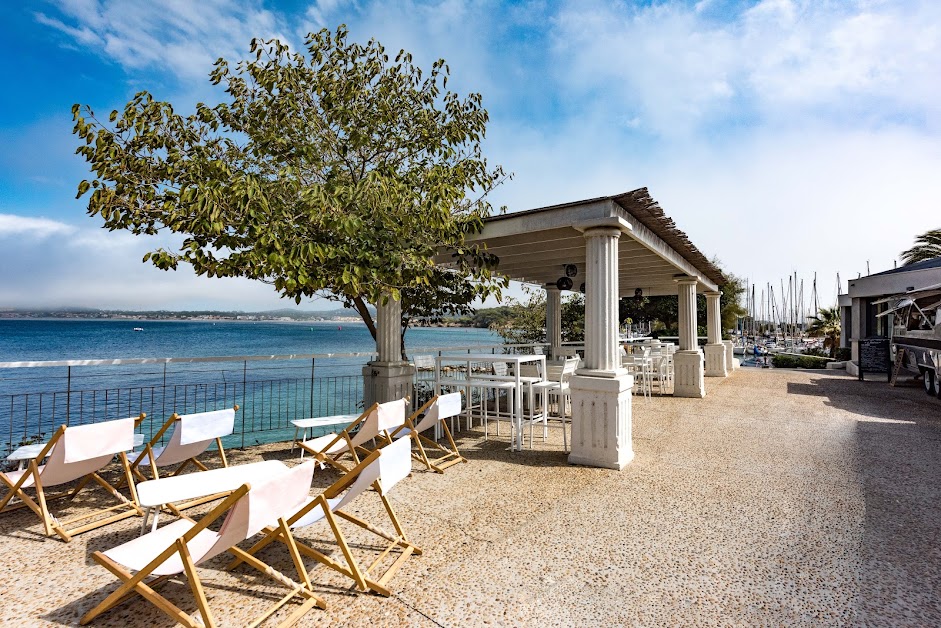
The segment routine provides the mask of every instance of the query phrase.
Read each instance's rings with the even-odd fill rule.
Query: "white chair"
[[[410,398],[407,397],[393,401],[374,404],[339,433],[328,434],[314,439],[298,443],[302,450],[310,453],[322,464],[329,464],[345,474],[350,468],[339,460],[345,455],[349,455],[355,465],[361,461],[360,455],[368,454],[370,450],[365,448],[366,444],[372,441],[391,442],[391,433],[405,424],[406,414]]]
[[[126,453],[134,447],[134,417],[74,427],[61,426],[36,457],[30,460],[27,469],[0,473],[0,480],[8,489],[0,503],[0,513],[28,506],[41,519],[47,536],[57,535],[68,543],[74,535],[136,515],[144,515],[139,505]],[[50,513],[47,502],[61,497],[74,498],[91,480],[98,484],[118,500],[120,505],[98,509],[93,512],[66,520],[59,520]],[[112,461],[116,453],[119,457],[132,498],[127,499],[98,473]],[[80,479],[80,483],[71,491],[55,495],[46,495],[46,489]],[[68,526],[99,517],[105,513],[109,516],[72,528]],[[35,501],[24,491],[32,487],[36,493]],[[40,463],[49,456],[44,465]]]
[[[216,625],[195,566],[227,551],[290,588],[290,592],[262,615],[255,626],[283,606],[295,596],[299,596],[305,601],[280,625],[291,626],[314,606],[325,608],[325,602],[312,592],[312,585],[285,518],[303,504],[308,496],[315,464],[311,461],[250,485],[244,484],[199,521],[181,519],[145,535],[103,552],[97,551],[92,554],[93,559],[117,577],[123,583],[99,604],[83,616],[80,622],[83,626],[115,606],[126,601],[128,595],[139,594],[177,622],[190,627]],[[275,525],[286,541],[300,582],[295,581],[235,546],[263,530]],[[202,620],[202,625],[166,598],[158,594],[153,588],[170,578],[185,574],[191,588]],[[228,512],[218,531],[210,530],[208,526]],[[150,575],[156,578],[145,581]]]
[[[287,525],[292,531],[326,520],[333,540],[341,551],[345,562],[340,562],[298,540],[297,548],[303,554],[351,578],[361,590],[372,590],[384,596],[392,595],[387,584],[411,554],[420,555],[423,551],[408,540],[387,496],[395,484],[411,473],[411,450],[410,439],[402,438],[373,452],[320,495],[307,499],[307,503],[287,519]],[[384,541],[379,557],[366,569],[360,567],[338,524],[338,519],[342,519],[374,534]],[[345,507],[369,489],[374,487],[396,532],[388,532],[346,511]],[[288,544],[292,538],[284,529],[272,527],[266,530],[267,536],[248,549],[246,554],[253,556],[275,540]],[[382,574],[372,574],[395,549],[401,552]],[[225,568],[232,569],[246,558],[240,555]]]
[[[577,369],[580,362],[578,357],[566,358],[562,364],[547,367],[549,371],[546,381],[533,383],[533,389],[537,392],[541,392],[543,397],[543,409],[545,417],[544,424],[544,441],[546,436],[546,432],[549,418],[558,418],[561,424],[563,435],[564,451],[568,452],[566,423],[568,422],[567,415],[567,408],[571,398],[569,381]],[[557,397],[557,416],[553,417],[549,412],[552,396]],[[531,429],[530,440],[533,438]]]
[[[506,392],[507,406],[506,416],[511,422],[511,435],[514,435],[512,418],[515,410],[516,387],[515,382],[507,379],[508,368],[505,362],[496,362],[492,364],[493,377],[481,374],[468,378],[468,385],[469,395],[473,393],[473,389],[481,389],[481,418],[483,422],[485,439],[489,437],[489,392],[494,392],[494,419],[497,424],[497,436],[500,435],[501,403],[501,395]],[[467,414],[470,418],[470,407]]]
[[[179,475],[190,463],[204,472],[208,468],[196,458],[206,451],[212,443],[216,443],[219,456],[223,467],[228,466],[221,438],[233,434],[235,413],[238,409],[237,405],[229,409],[183,415],[173,414],[147,444],[131,465],[132,471],[141,480],[147,480],[139,467],[148,460],[155,480],[160,478],[158,468],[179,465],[170,475]],[[165,446],[158,445],[165,433],[172,428],[172,432],[168,442]]]
[[[639,353],[636,347],[631,355],[622,356],[622,365],[634,376],[635,382],[635,391],[639,391],[645,398],[649,398],[652,392],[651,375],[652,361],[650,357],[650,347],[643,347]]]
[[[459,453],[446,420],[459,415],[462,411],[462,392],[456,392],[434,397],[405,420],[405,424],[392,433],[393,440],[410,437],[417,452],[412,453],[413,458],[425,464],[428,469],[441,474],[449,467],[468,460]],[[428,438],[422,434],[433,428],[442,430],[447,439],[450,449],[436,440]],[[436,450],[442,454],[438,458],[430,459],[426,448]]]

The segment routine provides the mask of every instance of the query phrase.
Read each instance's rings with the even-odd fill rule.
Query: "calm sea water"
[[[32,361],[86,359],[192,357],[365,352],[375,351],[375,343],[364,325],[357,323],[291,323],[226,321],[218,322],[111,320],[0,320],[0,361]],[[416,328],[406,332],[406,347],[410,353],[413,349],[501,343],[500,337],[487,329],[447,328]],[[143,331],[134,332],[134,327],[142,327]]]
[[[50,433],[57,425],[93,422],[146,412],[152,422],[143,428],[152,433],[169,413],[195,412],[240,404],[237,430],[251,434],[250,440],[281,440],[292,436],[291,418],[358,412],[362,405],[362,369],[368,357],[307,360],[178,362],[167,365],[160,362],[142,365],[0,368],[0,451],[27,437]],[[359,323],[286,323],[225,321],[215,322],[112,320],[6,320],[0,320],[0,362],[83,360],[130,358],[185,358],[375,352],[375,344],[365,326]],[[500,344],[500,337],[485,329],[445,328],[408,329],[405,345],[410,356],[439,348]]]

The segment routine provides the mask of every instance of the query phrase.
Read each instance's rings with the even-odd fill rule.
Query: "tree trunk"
[[[374,341],[377,339],[377,332],[375,323],[370,313],[366,304],[361,297],[356,297],[353,302],[357,310],[367,327]]]

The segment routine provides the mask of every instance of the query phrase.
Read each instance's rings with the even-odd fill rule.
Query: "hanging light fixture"
[[[570,278],[574,277],[578,274],[578,270],[576,264],[566,264],[564,267],[565,276]]]
[[[643,296],[643,290],[640,288],[636,288],[634,292],[634,297],[638,299],[642,298]]]
[[[561,290],[571,290],[573,286],[573,281],[568,277],[561,277],[556,281],[556,286]]]
[[[585,294],[586,290],[586,286],[585,282],[582,282],[580,285],[579,289],[580,293]]]

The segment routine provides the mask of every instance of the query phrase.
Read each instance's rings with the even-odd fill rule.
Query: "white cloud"
[[[156,69],[168,71],[185,80],[206,79],[216,58],[223,57],[234,62],[247,56],[249,43],[253,37],[267,38],[276,37],[287,43],[293,43],[285,19],[264,8],[260,2],[228,2],[224,0],[203,0],[197,2],[174,0],[157,3],[133,3],[120,0],[70,0],[58,2],[61,19],[38,12],[37,20],[64,33],[75,41],[131,70]]]
[[[8,214],[0,214],[0,239],[18,238],[39,239],[44,239],[54,235],[64,236],[74,232],[76,228],[61,222],[44,218],[37,218]]]
[[[26,308],[74,306],[123,309],[228,309],[252,311],[296,307],[294,301],[281,299],[272,287],[261,282],[238,278],[209,278],[196,276],[188,265],[182,264],[177,271],[163,271],[141,261],[144,253],[161,246],[171,249],[178,247],[180,237],[139,237],[123,231],[111,232],[99,228],[74,226],[50,220],[0,214],[0,268],[4,268],[4,279],[0,286],[0,308]],[[319,299],[302,303],[304,309],[331,309],[333,305]],[[41,247],[35,242],[44,238]]]
[[[629,110],[645,121],[647,131],[660,135],[673,136],[691,134],[709,125],[757,113],[773,117],[791,117],[821,108],[843,113],[862,112],[877,118],[887,105],[906,113],[933,118],[941,111],[941,83],[933,79],[941,62],[941,4],[930,2],[894,3],[870,2],[831,3],[808,0],[765,0],[721,23],[709,16],[705,6],[690,7],[675,1],[631,8],[612,3],[568,3],[553,20],[557,80],[574,91],[573,100],[603,90],[600,106],[617,111]]]

